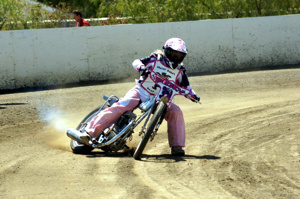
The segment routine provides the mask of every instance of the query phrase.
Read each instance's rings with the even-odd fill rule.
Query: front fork
[[[150,141],[153,141],[154,138],[157,134],[157,132],[164,119],[167,112],[167,107],[166,105],[164,112],[163,110],[163,114],[161,115],[160,119],[157,124],[152,134],[151,133]]]
[[[151,141],[153,141],[154,138],[157,133],[158,129],[163,121],[163,120],[165,117],[167,111],[167,107],[166,105],[164,112],[163,110],[163,114],[161,115],[160,119],[156,125],[155,129],[154,130],[151,135],[150,140]],[[153,104],[150,109],[150,111],[139,133],[139,137],[140,136],[145,133],[146,126],[148,122],[148,121],[150,118],[150,116],[153,111],[156,104],[157,103],[153,103]]]
[[[139,131],[139,136],[140,136],[145,133],[146,126],[150,118],[150,116],[153,111],[156,104],[157,103],[153,103],[148,111],[147,110],[148,114],[147,117],[142,127],[141,128],[140,133]]]

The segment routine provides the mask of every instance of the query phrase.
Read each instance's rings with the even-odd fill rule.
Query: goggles
[[[170,60],[171,61],[179,63],[182,62],[186,55],[187,54],[178,51],[170,50],[169,48],[168,52],[169,50],[168,55],[168,57]]]

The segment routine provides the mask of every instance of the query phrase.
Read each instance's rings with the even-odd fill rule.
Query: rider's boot
[[[91,145],[90,141],[92,140],[91,136],[86,132],[87,131],[81,132],[73,128],[71,128],[67,130],[67,135],[71,138],[83,144],[90,145]]]
[[[177,146],[173,146],[171,150],[171,154],[174,156],[184,156],[185,155],[185,151],[181,148],[183,147]]]

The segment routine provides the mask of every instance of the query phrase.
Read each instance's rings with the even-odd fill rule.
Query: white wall
[[[300,64],[300,15],[253,18],[193,21],[185,22],[126,25],[73,28],[47,29],[11,31],[0,31],[0,90],[27,87],[44,86],[78,82],[81,81],[119,79],[137,75],[130,64],[134,59],[147,56],[153,51],[160,48],[169,37],[180,37],[185,41],[189,49],[189,53],[185,61],[189,73],[200,72],[218,72],[226,70],[255,68],[265,66]]]

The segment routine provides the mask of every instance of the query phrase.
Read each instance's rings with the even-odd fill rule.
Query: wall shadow
[[[0,104],[0,109],[6,109],[7,107],[5,106],[10,106],[21,105],[25,105],[29,103],[2,103],[4,104]]]
[[[0,106],[8,106],[21,105],[25,105],[28,103],[3,103],[5,104],[0,104]]]
[[[113,83],[127,83],[129,82],[134,83],[134,78],[139,78],[136,73],[131,76],[117,79],[106,80],[102,80],[82,81],[70,83],[53,85],[49,86],[41,86],[29,87],[13,89],[0,89],[0,95],[3,94],[21,93],[28,92],[36,92],[48,90],[63,89],[80,87],[93,86],[105,85]],[[241,69],[234,69],[218,71],[219,72],[213,71],[191,72],[190,71],[189,76],[203,76],[214,75],[232,73],[240,73],[244,72],[261,71],[272,70],[293,69],[299,69],[300,63],[296,64],[280,65],[270,66],[266,66],[249,68]]]

